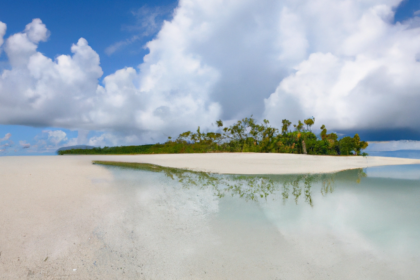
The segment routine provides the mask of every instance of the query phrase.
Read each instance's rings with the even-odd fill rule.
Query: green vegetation
[[[262,124],[257,124],[252,117],[245,118],[225,128],[221,120],[216,122],[218,128],[216,132],[202,132],[199,126],[195,133],[189,131],[181,133],[174,141],[170,136],[165,144],[96,148],[88,150],[75,149],[71,150],[59,151],[60,155],[67,154],[150,154],[173,153],[249,152],[266,153],[287,153],[321,155],[368,155],[362,152],[368,145],[366,141],[361,141],[358,133],[353,137],[345,137],[339,140],[337,134],[328,132],[324,124],[321,127],[321,132],[318,138],[311,130],[315,122],[315,118],[306,119],[304,122],[298,121],[298,124],[293,125],[294,129],[290,129],[292,123],[286,119],[283,120],[281,130],[270,126],[268,120],[264,120]]]
[[[109,147],[99,148],[101,147],[90,149],[75,149],[58,151],[58,154],[62,155],[67,154],[97,155],[104,154],[149,154],[153,153],[152,149],[155,145],[150,144],[150,145],[131,146]]]
[[[335,179],[345,180],[360,183],[362,178],[367,176],[362,169],[350,170],[342,172],[329,174],[312,174],[290,175],[224,175],[173,168],[150,164],[140,163],[114,162],[106,161],[95,161],[92,163],[101,165],[114,166],[124,168],[132,168],[150,172],[162,173],[168,178],[181,184],[183,188],[211,188],[215,196],[221,198],[227,196],[236,196],[248,201],[257,201],[260,199],[266,199],[271,195],[280,194],[284,203],[291,197],[297,205],[301,196],[306,202],[313,207],[312,192],[312,186],[315,184],[320,184],[321,195],[325,196],[334,191],[335,187]]]

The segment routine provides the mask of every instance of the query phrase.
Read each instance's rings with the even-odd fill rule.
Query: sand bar
[[[85,156],[86,160],[95,160],[146,163],[155,164],[161,166],[224,174],[294,174],[317,173],[330,173],[344,170],[377,166],[392,165],[420,164],[420,159],[413,159],[382,157],[340,156],[323,156],[291,154],[245,153],[216,153],[212,154],[169,154],[145,155]]]

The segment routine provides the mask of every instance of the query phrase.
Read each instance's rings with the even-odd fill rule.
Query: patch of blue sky
[[[418,0],[405,0],[400,3],[400,4],[396,9],[394,18],[394,22],[402,22],[414,17],[419,16],[420,16],[420,1]]]

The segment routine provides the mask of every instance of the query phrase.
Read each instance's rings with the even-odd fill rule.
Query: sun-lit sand
[[[289,154],[237,153],[216,153],[212,154],[169,154],[147,155],[130,155],[100,156],[86,156],[86,160],[94,160],[147,163],[170,167],[224,174],[292,174],[315,173],[328,173],[357,168],[363,168],[375,166],[410,164],[419,164],[420,160],[416,159],[410,159],[383,157],[372,157],[350,156],[345,157],[333,156],[320,156]]]
[[[339,170],[371,166],[420,163],[420,160],[370,157],[338,157],[262,154],[201,154],[197,155],[86,156],[14,157],[0,157],[0,279],[225,279],[272,279],[274,269],[285,272],[277,279],[325,279],[327,271],[332,279],[350,279],[349,275],[364,277],[387,271],[386,266],[371,256],[346,252],[338,245],[333,245],[333,238],[326,236],[325,242],[309,245],[307,254],[300,250],[304,243],[290,243],[279,234],[270,242],[253,243],[253,234],[258,235],[258,229],[238,226],[238,234],[244,233],[242,240],[232,236],[232,243],[240,247],[241,242],[259,248],[260,256],[249,260],[244,257],[227,256],[220,252],[212,252],[213,244],[218,244],[217,238],[205,232],[206,225],[196,212],[193,204],[177,205],[176,199],[168,206],[163,198],[167,193],[153,193],[154,182],[150,182],[150,191],[140,194],[133,188],[120,188],[113,183],[113,175],[106,167],[92,164],[92,160],[107,160],[151,163],[166,166],[221,173],[270,174],[333,172]],[[282,266],[272,267],[268,264],[273,260],[270,254],[274,254]],[[333,262],[333,257],[347,258],[348,262]],[[192,195],[185,201],[193,201],[197,195]],[[184,220],[179,213],[182,209],[186,214]],[[383,273],[381,280],[393,275]],[[317,265],[311,265],[311,260],[315,260]],[[200,255],[201,250],[208,253]]]

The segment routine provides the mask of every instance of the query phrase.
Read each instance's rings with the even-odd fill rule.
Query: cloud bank
[[[61,55],[53,60],[37,51],[38,43],[48,40],[49,32],[40,19],[34,19],[23,32],[12,35],[5,40],[3,48],[11,66],[11,70],[4,70],[0,77],[0,123],[69,128],[80,130],[85,140],[99,145],[154,142],[185,130],[193,129],[200,125],[208,126],[218,118],[228,121],[253,114],[258,118],[266,117],[278,125],[284,117],[293,120],[315,116],[317,125],[326,124],[329,128],[339,130],[358,128],[409,128],[419,131],[420,79],[420,35],[419,18],[415,17],[403,23],[393,23],[394,9],[400,4],[401,0],[371,0],[367,1],[335,0],[287,0],[277,1],[235,0],[225,1],[181,0],[170,21],[165,21],[156,37],[146,45],[150,52],[136,70],[130,66],[103,78],[99,55],[89,46],[87,40],[82,38],[70,48],[73,55]],[[87,140],[85,133],[90,130],[104,131],[102,135]],[[7,27],[0,22],[0,44]]]

